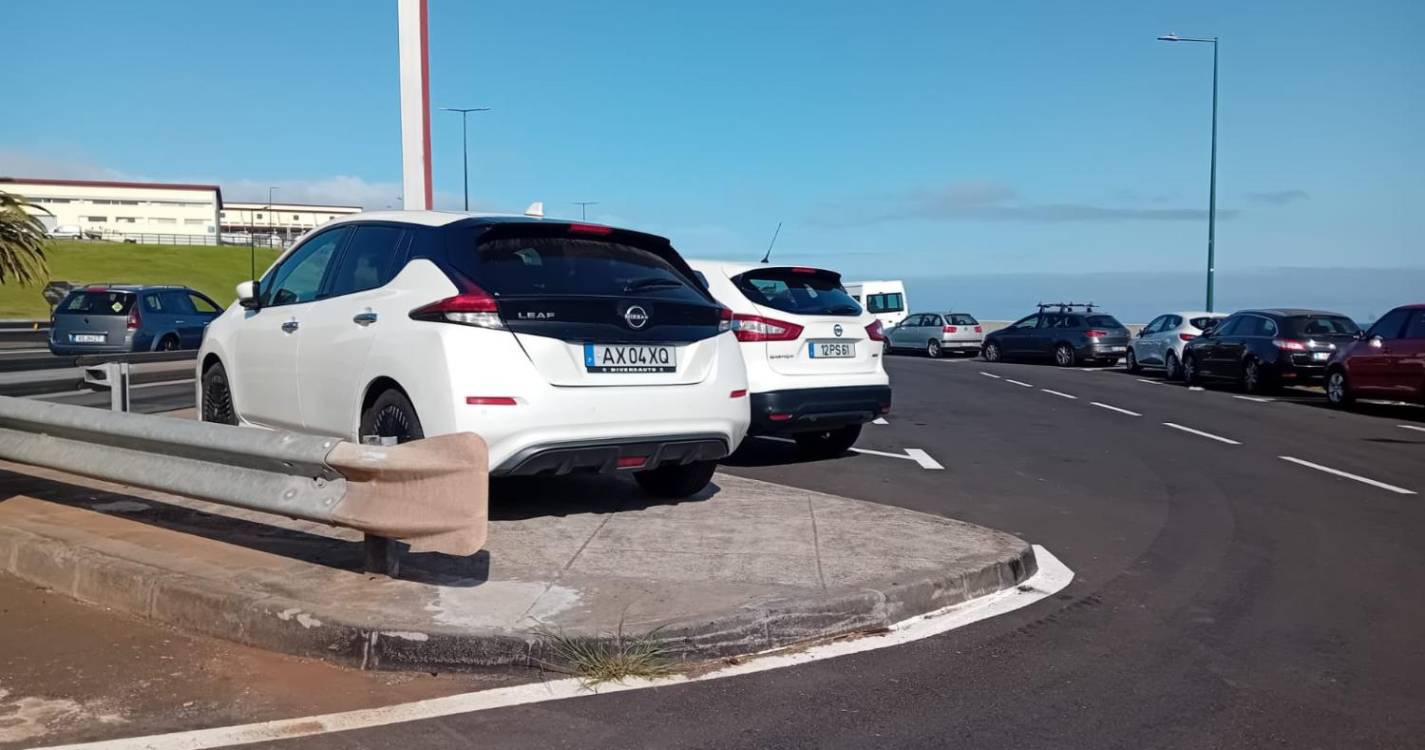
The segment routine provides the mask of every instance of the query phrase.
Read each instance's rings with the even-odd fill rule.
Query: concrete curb
[[[78,600],[196,632],[295,655],[326,659],[363,669],[450,671],[536,664],[541,656],[542,638],[534,632],[487,629],[432,629],[413,634],[311,608],[308,604],[157,567],[68,543],[61,539],[19,529],[0,527],[0,572],[63,593]],[[1013,550],[879,588],[861,587],[827,591],[824,595],[756,602],[714,617],[639,624],[642,631],[657,630],[672,655],[691,660],[743,655],[830,637],[882,630],[897,622],[1017,585],[1036,573],[1038,566],[1031,545],[1019,539]]]

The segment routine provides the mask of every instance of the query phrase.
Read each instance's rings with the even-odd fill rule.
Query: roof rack
[[[1037,304],[1041,313],[1051,308],[1057,308],[1057,312],[1064,313],[1072,312],[1077,308],[1082,308],[1083,312],[1090,313],[1094,312],[1096,304],[1091,302],[1087,303],[1065,302],[1044,303],[1042,302]]]
[[[180,289],[187,288],[183,285],[177,284],[159,284],[124,282],[112,282],[102,281],[100,282],[85,282],[81,284],[75,284],[73,288],[100,288],[115,289],[121,291],[144,288],[167,289]]]

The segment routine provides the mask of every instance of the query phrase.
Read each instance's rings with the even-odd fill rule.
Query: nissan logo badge
[[[625,321],[630,328],[636,330],[643,328],[647,323],[649,318],[648,313],[640,306],[635,305],[628,307],[624,314]]]
[[[843,328],[841,324],[836,324],[833,329],[834,335],[839,338],[843,335]]]

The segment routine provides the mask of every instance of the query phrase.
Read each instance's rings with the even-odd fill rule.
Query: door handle
[[[378,321],[378,314],[368,308],[365,312],[357,314],[352,318],[353,322],[362,326],[367,326]]]
[[[281,329],[286,333],[292,333],[298,331],[300,324],[296,319],[291,319],[281,324]]]

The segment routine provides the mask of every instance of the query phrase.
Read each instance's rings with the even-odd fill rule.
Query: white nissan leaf
[[[729,310],[712,297],[665,238],[606,226],[526,218],[401,211],[364,213],[325,224],[283,255],[258,282],[239,285],[239,301],[210,325],[198,358],[198,400],[203,420],[387,442],[470,430],[485,438],[493,476],[563,475],[572,472],[631,472],[648,493],[666,496],[692,495],[708,483],[718,460],[736,449],[748,429],[747,378]]]

